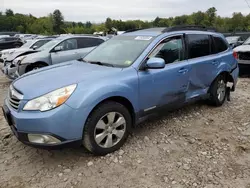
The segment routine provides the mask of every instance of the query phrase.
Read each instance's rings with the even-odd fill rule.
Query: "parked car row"
[[[32,70],[55,64],[60,63],[67,61],[79,59],[95,48],[97,46],[105,41],[103,38],[92,36],[77,36],[71,35],[69,36],[65,36],[52,39],[49,38],[29,41],[20,48],[7,50],[8,51],[2,51],[2,56],[1,58],[4,63],[4,68],[3,66],[2,71],[9,79],[15,79],[20,76]]]
[[[243,44],[244,42],[243,38],[239,36],[229,36],[231,37],[226,37],[227,40],[229,44],[232,48],[234,48]]]
[[[125,142],[132,127],[162,109],[168,110],[179,107],[187,103],[203,99],[215,106],[221,106],[225,101],[230,99],[230,91],[234,91],[236,87],[239,71],[236,55],[222,34],[209,31],[206,28],[191,27],[155,28],[128,32],[105,41],[97,37],[82,36],[78,37],[74,36],[60,37],[47,43],[37,52],[27,55],[18,57],[13,64],[17,69],[17,76],[22,75],[10,85],[8,96],[4,102],[3,113],[10,127],[19,140],[23,143],[37,147],[48,148],[68,147],[84,145],[89,151],[97,155],[104,155],[120,148]]]

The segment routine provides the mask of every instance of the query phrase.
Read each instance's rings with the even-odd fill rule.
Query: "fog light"
[[[50,135],[46,135],[32,134],[28,134],[28,139],[31,143],[46,144],[55,144],[60,143],[62,142],[58,139]]]

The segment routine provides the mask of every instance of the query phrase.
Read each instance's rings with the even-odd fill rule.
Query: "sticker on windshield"
[[[134,39],[137,40],[145,40],[145,41],[153,39],[151,38],[153,37],[145,36],[138,36]]]
[[[124,64],[129,65],[133,64],[132,63],[132,61],[128,60],[124,62]]]

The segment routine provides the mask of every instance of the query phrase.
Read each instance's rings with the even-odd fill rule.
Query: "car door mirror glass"
[[[32,47],[34,51],[35,50],[39,47],[37,46],[34,46]]]
[[[146,68],[149,69],[161,69],[165,67],[165,63],[164,59],[160,58],[153,57],[149,59],[146,64]]]

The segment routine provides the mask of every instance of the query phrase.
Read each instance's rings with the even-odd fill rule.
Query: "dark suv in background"
[[[0,38],[0,50],[8,49],[13,48],[17,48],[22,46],[23,44],[22,40],[20,38],[14,37],[2,37],[4,38]]]

